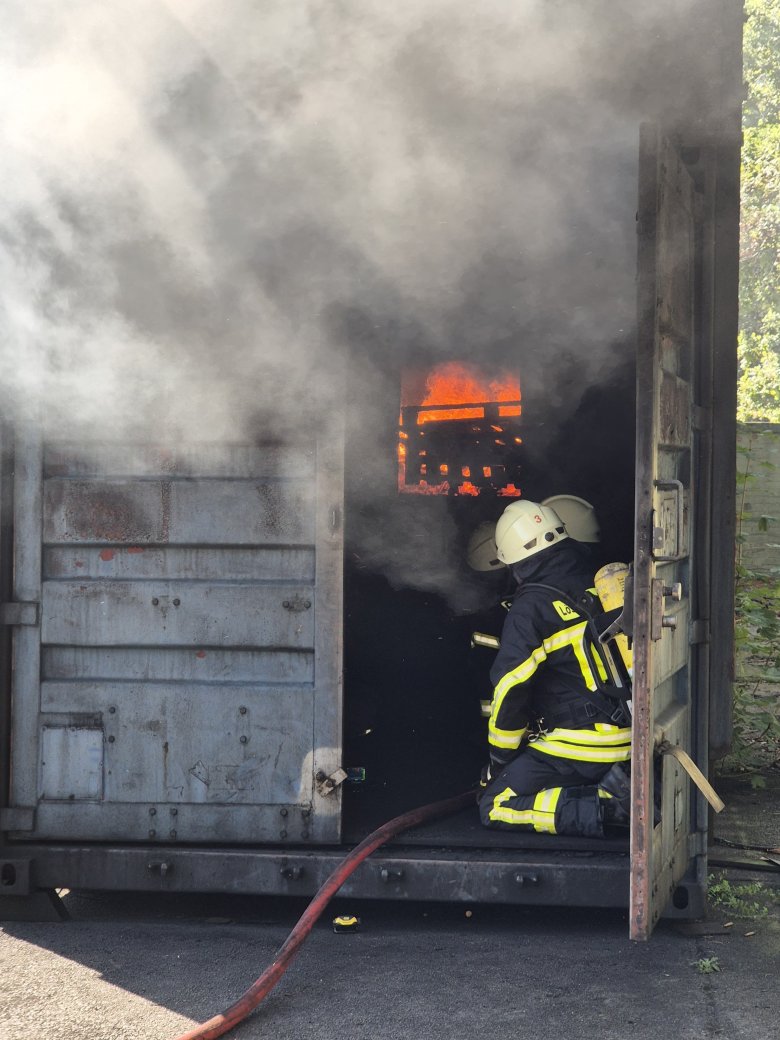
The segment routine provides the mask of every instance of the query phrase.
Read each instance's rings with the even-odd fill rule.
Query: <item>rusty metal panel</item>
[[[15,635],[19,677],[15,702],[15,805],[36,806],[34,836],[50,839],[257,842],[335,841],[340,835],[340,795],[317,791],[317,772],[341,766],[341,540],[342,449],[339,429],[296,445],[203,445],[189,446],[43,444],[26,430],[18,444],[16,542],[18,595],[40,604],[41,624]]]
[[[58,441],[45,444],[44,477],[143,478],[173,479],[178,477],[203,478],[219,477],[250,480],[260,477],[313,481],[316,469],[316,451],[313,445],[276,443],[264,444],[229,444],[193,443],[171,446],[121,442],[94,444]]]
[[[11,767],[9,805],[13,808],[30,808],[36,805],[38,782],[38,716],[40,693],[40,625],[17,628],[13,635],[13,666],[11,688]],[[39,433],[31,423],[21,425],[17,431],[14,449],[14,521],[13,599],[22,602],[41,602],[41,557],[42,467],[43,443]]]
[[[689,447],[691,436],[691,387],[688,381],[664,371],[661,377],[660,393],[659,444],[665,447],[683,449]]]
[[[42,591],[42,639],[45,644],[108,646],[269,647],[312,648],[314,635],[313,589],[309,586],[151,581],[145,582],[45,582]]]
[[[315,553],[313,547],[259,547],[240,549],[217,547],[154,547],[133,545],[109,548],[87,545],[83,546],[46,546],[43,558],[43,574],[46,579],[69,578],[78,579],[139,580],[153,579],[235,581],[284,581],[312,585],[315,577]]]
[[[313,544],[313,489],[311,483],[265,479],[232,481],[186,479],[165,481],[143,480],[88,481],[71,479],[50,478],[45,481],[44,520],[44,538],[47,544],[76,543],[107,544],[191,544],[228,545]]]
[[[49,712],[78,714],[99,712],[105,734],[105,799],[112,803],[132,802],[258,804],[298,804],[311,801],[311,748],[312,688],[276,687],[242,684],[221,685],[200,683],[189,687],[152,683],[44,683],[42,687],[42,712],[45,721]],[[64,797],[45,790],[41,796],[48,799]],[[54,731],[45,723],[44,737]]]
[[[245,682],[311,684],[314,680],[314,649],[300,651],[275,648],[249,650],[215,647],[193,649],[148,647],[43,646],[41,665],[41,680],[103,679],[193,682]]]
[[[691,598],[698,568],[708,565],[707,547],[690,543],[694,512],[710,506],[695,498],[701,445],[693,436],[694,380],[697,371],[696,278],[699,204],[694,183],[674,146],[654,127],[644,127],[641,138],[639,217],[639,321],[637,367],[637,456],[634,612],[634,647],[631,857],[631,937],[647,939],[688,867],[692,785],[671,760],[660,758],[657,747],[660,737],[698,757],[692,742],[691,706],[698,691],[692,683]],[[661,821],[655,826],[653,805],[654,773],[661,776]]]
[[[41,769],[40,798],[45,799],[76,801],[100,801],[103,796],[103,742],[104,734],[100,726],[68,726],[47,724],[41,727]]]
[[[188,803],[174,804],[161,798],[150,802],[126,803],[54,801],[40,801],[36,813],[34,836],[71,842],[100,840],[127,843],[139,840],[171,846],[181,842],[206,844],[210,846],[272,843],[278,846],[288,844],[303,845],[316,841],[312,805],[205,803]]]

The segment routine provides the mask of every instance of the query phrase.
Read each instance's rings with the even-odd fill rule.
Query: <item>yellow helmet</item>
[[[502,563],[509,565],[522,561],[567,538],[565,526],[555,510],[549,506],[525,500],[517,500],[508,505],[497,522],[495,537],[496,541],[497,557]]]

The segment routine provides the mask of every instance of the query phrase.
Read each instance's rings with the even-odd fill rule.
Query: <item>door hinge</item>
[[[328,777],[322,770],[318,771],[315,777],[317,792],[324,796],[331,794],[335,789],[347,779],[348,775],[344,769],[340,767]]]
[[[39,604],[35,602],[7,602],[0,604],[0,624],[10,626],[36,626],[39,622]]]
[[[711,425],[712,413],[710,407],[693,404],[692,413],[692,424],[693,428],[699,431],[708,431]]]
[[[697,856],[702,855],[706,852],[707,848],[706,835],[702,832],[694,832],[688,835],[688,854],[689,858],[693,858]]]
[[[710,642],[709,619],[698,619],[691,622],[690,635],[690,645],[706,644]]]

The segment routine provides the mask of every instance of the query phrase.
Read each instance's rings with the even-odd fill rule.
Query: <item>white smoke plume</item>
[[[279,429],[341,398],[344,356],[364,410],[377,407],[396,391],[397,358],[436,355],[517,361],[527,400],[543,394],[547,405],[570,408],[590,381],[630,352],[634,312],[636,164],[639,120],[689,111],[705,77],[668,54],[683,18],[700,0],[637,3],[633,0],[423,0],[229,0],[3,0],[0,42],[0,352],[3,415],[28,417],[80,438],[200,439],[249,437],[259,418]]]
[[[283,412],[322,385],[336,344],[327,317],[334,306],[360,309],[390,351],[411,335],[428,348],[478,354],[512,338],[532,356],[558,350],[598,354],[630,324],[638,86],[626,77],[663,21],[661,5],[585,4],[448,0],[388,4],[375,0],[272,0],[218,4],[197,0],[4,0],[0,48],[0,179],[2,183],[2,361],[8,410],[33,409],[50,421],[119,432],[150,426],[199,435],[234,435],[260,406]]]

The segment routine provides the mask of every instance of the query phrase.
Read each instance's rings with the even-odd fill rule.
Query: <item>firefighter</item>
[[[630,801],[630,720],[623,700],[608,695],[608,673],[602,652],[593,639],[588,617],[598,608],[589,561],[581,546],[569,537],[557,512],[549,506],[519,499],[506,507],[496,526],[496,557],[510,568],[518,587],[503,626],[501,644],[490,673],[494,689],[488,729],[490,760],[482,775],[479,807],[482,823],[488,827],[596,837],[603,836],[605,825],[626,825]]]

